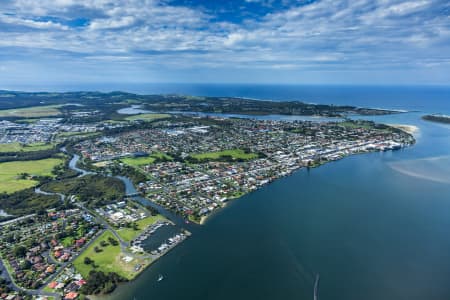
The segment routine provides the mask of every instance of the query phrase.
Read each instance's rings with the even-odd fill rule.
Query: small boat
[[[159,282],[163,280],[165,278],[160,274],[158,277],[157,281]]]

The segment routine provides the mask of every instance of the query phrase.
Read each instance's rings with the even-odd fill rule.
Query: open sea
[[[392,87],[221,85],[117,85],[101,87],[67,87],[58,89],[122,90],[141,93],[174,93],[219,96],[236,96],[276,100],[299,100],[312,103],[345,104],[360,106],[408,110],[408,113],[369,118],[380,122],[416,125],[420,130],[415,134],[417,142],[414,146],[398,151],[357,155],[310,170],[303,169],[232,202],[208,220],[204,226],[196,226],[191,237],[155,263],[133,282],[121,285],[115,293],[101,299],[124,300],[157,299],[161,300],[198,299],[237,300],[312,299],[315,275],[320,273],[319,300],[399,300],[450,299],[450,126],[421,120],[424,113],[450,113],[450,87]],[[157,282],[158,274],[164,275],[164,280]]]

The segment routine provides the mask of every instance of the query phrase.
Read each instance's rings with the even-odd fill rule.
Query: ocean
[[[417,125],[416,144],[400,151],[356,155],[309,170],[303,169],[232,202],[208,220],[204,226],[196,226],[191,237],[152,265],[134,281],[120,286],[115,293],[101,299],[126,300],[158,299],[162,300],[195,299],[237,300],[242,299],[313,299],[314,277],[320,275],[319,300],[397,300],[450,299],[450,131],[450,126],[425,121],[420,118],[424,113],[450,113],[450,87],[377,87],[222,85],[135,85],[97,88],[105,90],[124,90],[142,93],[176,93],[211,96],[235,96],[276,100],[298,100],[315,103],[339,104],[407,110],[410,112],[386,116],[364,117],[381,122]],[[158,274],[163,274],[165,280],[157,282]]]

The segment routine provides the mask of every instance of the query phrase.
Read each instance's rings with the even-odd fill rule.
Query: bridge
[[[132,193],[126,194],[126,196],[124,197],[130,198],[142,195],[140,193],[136,192],[137,193]]]

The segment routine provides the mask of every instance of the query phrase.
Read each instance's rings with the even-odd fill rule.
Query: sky
[[[344,84],[417,85],[427,84],[450,85],[450,0],[413,0],[409,1],[387,0],[202,0],[0,0],[0,88],[24,85],[80,83],[143,83],[147,82],[297,84]]]

